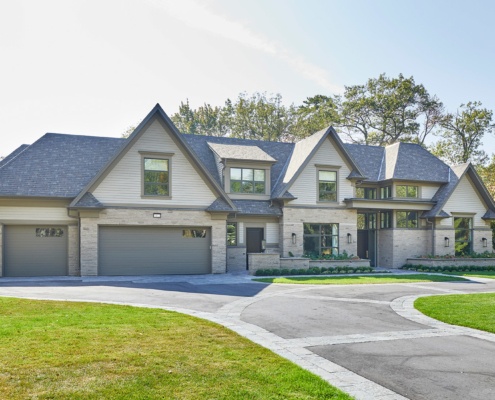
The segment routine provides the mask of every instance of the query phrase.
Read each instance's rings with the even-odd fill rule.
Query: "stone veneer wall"
[[[245,271],[247,268],[246,247],[231,247],[227,246],[227,272],[236,272]]]
[[[279,254],[259,253],[248,253],[249,274],[255,274],[257,270],[262,269],[280,269],[280,258]]]
[[[378,265],[382,267],[393,268],[398,268],[405,264],[408,258],[419,256],[419,255],[431,253],[431,229],[393,229],[393,242],[392,246],[393,258],[391,265]]]
[[[366,259],[362,259],[354,260],[348,259],[350,260],[309,260],[309,267],[318,267],[333,268],[344,267],[344,266],[357,268],[362,267],[370,267],[370,261]]]
[[[357,255],[357,211],[343,208],[298,208],[287,206],[284,209],[284,214],[280,224],[280,249],[282,257],[289,257],[289,252],[298,257],[303,255],[303,223],[335,223],[339,224],[339,252],[347,251],[349,255]],[[352,237],[352,243],[347,243],[347,233],[351,233]],[[292,244],[292,233],[296,233],[296,243]]]
[[[79,225],[69,225],[68,228],[68,276],[81,276],[79,257]]]
[[[390,268],[393,266],[394,248],[394,229],[381,229],[377,231],[377,267],[386,267]]]
[[[125,226],[196,226],[211,227],[212,241],[212,273],[226,273],[226,220],[212,220],[210,214],[204,211],[156,209],[150,210],[127,209],[105,209],[100,214],[99,218],[81,218],[81,276],[90,276],[98,274],[98,225]],[[163,218],[153,218],[153,213],[160,212]]]

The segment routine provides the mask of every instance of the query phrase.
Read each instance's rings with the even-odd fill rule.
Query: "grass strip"
[[[455,295],[435,296],[418,298],[414,304],[415,308],[428,316],[446,323],[483,330],[488,332],[495,333],[495,293],[482,293],[480,294],[471,294]]]
[[[439,275],[417,274],[402,274],[400,275],[374,276],[327,276],[323,277],[319,276],[315,277],[286,277],[264,278],[254,279],[254,281],[268,283],[301,284],[337,285],[370,284],[399,283],[428,282],[464,281],[467,279],[452,275]]]
[[[449,275],[463,276],[470,277],[477,277],[484,278],[495,279],[495,271],[475,271],[471,272],[443,272],[444,274]]]
[[[336,389],[320,378],[260,346],[219,325],[182,314],[162,310],[100,304],[25,300],[0,297],[0,398],[7,399],[223,399],[350,399],[351,397]]]

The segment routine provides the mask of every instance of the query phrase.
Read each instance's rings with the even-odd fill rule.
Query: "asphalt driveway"
[[[225,325],[237,332],[312,371],[359,399],[495,399],[495,335],[444,324],[424,316],[412,308],[413,300],[421,295],[451,293],[495,292],[495,281],[482,279],[470,282],[337,286],[291,285],[270,285],[252,282],[246,275],[146,277],[118,278],[0,279],[0,295],[26,298],[105,302],[170,309],[205,318]]]

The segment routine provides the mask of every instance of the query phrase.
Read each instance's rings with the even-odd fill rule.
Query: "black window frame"
[[[418,229],[420,228],[419,217],[419,212],[414,210],[399,210],[401,211],[396,211],[396,228],[403,229]],[[399,226],[399,225],[403,220],[406,222],[406,226]],[[398,215],[401,214],[404,213],[405,217],[403,218]],[[415,214],[415,218],[410,217],[414,214]],[[412,222],[415,221],[415,223]]]
[[[392,197],[392,186],[385,186],[380,188],[380,198],[383,199],[387,199]]]
[[[454,226],[454,238],[455,242],[454,245],[455,255],[458,256],[471,254],[473,251],[473,217],[454,216],[453,220]],[[467,222],[467,228],[458,226],[463,222]]]
[[[419,186],[415,185],[396,185],[396,197],[399,198],[419,198]],[[398,192],[398,188],[400,187],[404,187],[405,189],[405,196],[399,196]],[[415,196],[409,196],[409,189],[411,188],[415,188]]]
[[[226,236],[227,246],[232,247],[234,247],[238,245],[238,226],[237,222],[227,222],[226,232]],[[232,226],[234,229],[233,233],[231,233],[229,238],[229,226]],[[232,238],[233,236],[233,240],[232,242]]]
[[[327,255],[339,255],[339,234],[340,228],[338,223],[303,223],[303,254],[310,257],[312,256],[319,257]],[[307,245],[311,241],[317,244],[317,249],[308,249]],[[328,244],[327,240],[330,240],[330,246],[326,245]],[[319,239],[316,241],[310,240],[312,239]],[[336,227],[336,232],[335,234],[334,227]],[[325,229],[326,226],[329,229]],[[337,246],[334,246],[335,242]]]
[[[393,216],[391,215],[393,215],[391,211],[382,211],[380,214],[380,229],[388,229],[393,227],[393,220],[392,222]]]
[[[366,187],[356,187],[356,198],[367,199],[377,199],[377,190],[376,188]],[[358,193],[358,191],[362,191],[363,192],[362,197]]]

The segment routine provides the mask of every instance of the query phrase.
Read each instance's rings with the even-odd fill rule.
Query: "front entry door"
[[[248,269],[248,253],[262,253],[262,242],[264,234],[264,228],[247,228],[246,231],[246,269]]]
[[[376,213],[358,213],[358,238],[357,242],[358,256],[361,258],[370,260],[370,265],[374,268],[376,264]]]

